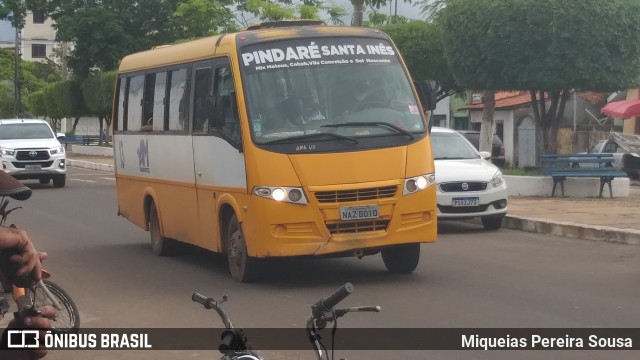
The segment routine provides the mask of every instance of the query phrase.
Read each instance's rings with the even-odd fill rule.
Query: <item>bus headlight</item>
[[[252,193],[258,196],[269,199],[297,204],[309,204],[305,196],[302,188],[298,187],[278,187],[262,186],[258,186],[253,189]]]
[[[408,195],[419,191],[425,189],[431,185],[435,184],[435,174],[428,174],[424,175],[405,179],[404,184],[403,195]]]

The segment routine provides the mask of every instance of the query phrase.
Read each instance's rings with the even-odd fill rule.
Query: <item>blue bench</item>
[[[61,142],[65,145],[65,149],[67,149],[67,145],[70,144],[93,145],[98,145],[100,141],[100,135],[65,135]]]
[[[599,197],[602,197],[604,186],[608,185],[610,197],[612,197],[612,189],[611,182],[617,177],[627,177],[628,175],[624,172],[619,171],[613,168],[614,157],[613,154],[601,153],[596,154],[545,154],[540,157],[540,163],[546,165],[541,169],[541,173],[551,176],[554,182],[551,196],[555,196],[555,191],[558,183],[560,183],[562,196],[564,196],[564,182],[567,177],[595,177],[600,178],[600,186]],[[590,168],[574,167],[571,165],[577,163],[586,163],[597,164],[597,167]]]

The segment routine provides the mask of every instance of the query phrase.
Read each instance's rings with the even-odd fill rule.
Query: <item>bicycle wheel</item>
[[[43,280],[44,284],[62,308],[57,310],[55,318],[51,321],[53,330],[64,333],[77,333],[80,326],[80,317],[77,307],[67,292],[58,285],[48,280]],[[27,291],[33,302],[36,307],[47,305],[53,306],[52,302],[43,290],[37,285],[35,295],[29,288]]]

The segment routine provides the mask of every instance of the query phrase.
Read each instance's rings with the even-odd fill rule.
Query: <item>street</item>
[[[640,247],[551,237],[509,230],[486,232],[476,223],[440,222],[438,243],[422,245],[421,263],[413,275],[388,275],[379,255],[359,260],[355,258],[277,261],[266,268],[265,279],[255,284],[238,284],[227,274],[225,257],[194,248],[183,248],[178,256],[163,258],[153,255],[149,246],[149,234],[117,216],[115,181],[112,173],[70,168],[66,188],[58,189],[32,182],[33,196],[8,219],[26,230],[39,249],[50,254],[44,265],[53,273],[52,279],[70,293],[80,310],[82,328],[161,328],[220,327],[221,323],[215,313],[207,311],[190,299],[194,290],[219,299],[225,293],[230,299],[224,307],[237,327],[303,327],[311,304],[348,281],[355,285],[355,292],[343,302],[347,305],[381,305],[382,313],[350,314],[340,320],[340,327],[442,327],[465,328],[500,327],[561,327],[638,327],[640,320],[639,297]],[[392,352],[336,351],[336,358],[365,359],[637,359],[637,352],[504,351],[500,352],[464,351],[414,351]],[[207,359],[219,358],[218,352],[138,351],[59,351],[50,354],[46,359],[169,359],[184,358]],[[264,351],[265,358],[313,359],[313,352]]]

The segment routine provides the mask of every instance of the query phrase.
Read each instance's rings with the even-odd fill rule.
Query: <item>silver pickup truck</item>
[[[591,153],[595,154],[602,153],[609,153],[613,154],[613,161],[610,166],[614,167],[616,170],[625,171],[633,178],[640,176],[640,135],[615,133],[611,133],[609,139],[599,141],[588,150],[588,152],[581,154]],[[579,158],[571,158],[576,161],[572,163],[572,167],[577,167],[588,168],[601,166],[597,163],[581,163]]]

